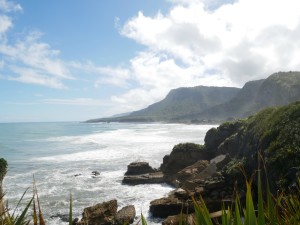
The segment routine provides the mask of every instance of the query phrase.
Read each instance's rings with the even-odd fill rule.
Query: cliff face
[[[300,72],[280,72],[271,75],[266,79],[254,81],[247,82],[237,95],[229,101],[225,103],[218,105],[206,110],[194,117],[199,119],[204,118],[214,120],[226,120],[230,118],[244,118],[264,108],[272,106],[282,106],[291,103],[295,101],[300,100]]]
[[[241,162],[246,170],[250,173],[254,172],[257,168],[258,155],[261,154],[265,159],[266,164],[269,176],[274,180],[277,186],[282,187],[289,185],[294,181],[289,178],[289,173],[300,165],[300,102],[296,102],[286,106],[270,108],[263,110],[256,114],[246,119],[220,125],[218,128],[214,128],[207,132],[205,139],[205,145],[208,151],[215,155],[223,154],[227,154],[233,159]]]
[[[196,114],[216,105],[221,104],[228,101],[235,96],[238,92],[240,88],[224,87],[217,87],[195,86],[197,87],[181,88],[175,89],[170,91],[168,95],[161,101],[153,104],[144,109],[131,113],[127,118],[146,119],[156,121],[166,121],[173,120],[177,118],[185,115]]]

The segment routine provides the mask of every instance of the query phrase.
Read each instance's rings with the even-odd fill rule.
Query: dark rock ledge
[[[143,184],[148,184],[163,183],[164,181],[164,175],[162,172],[152,168],[147,162],[133,162],[128,165],[128,168],[124,178],[122,182],[124,184],[132,185]]]

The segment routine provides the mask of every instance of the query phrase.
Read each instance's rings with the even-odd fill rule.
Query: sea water
[[[0,158],[5,158],[8,163],[8,171],[4,181],[5,200],[13,211],[26,189],[28,190],[18,210],[20,211],[32,196],[32,185],[34,177],[38,192],[43,213],[47,223],[51,225],[58,224],[65,224],[57,215],[68,215],[70,195],[72,192],[73,204],[73,217],[81,217],[84,208],[95,204],[114,199],[118,200],[119,209],[127,205],[134,205],[138,216],[143,213],[151,225],[162,222],[151,217],[149,210],[150,201],[167,195],[173,188],[165,184],[151,184],[131,186],[122,185],[122,179],[129,163],[137,161],[147,161],[153,167],[158,168],[166,154],[170,154],[174,145],[183,142],[191,142],[203,144],[206,131],[216,125],[153,124],[97,123],[62,122],[58,123],[0,123]],[[97,171],[101,174],[95,177],[91,175],[93,171]]]

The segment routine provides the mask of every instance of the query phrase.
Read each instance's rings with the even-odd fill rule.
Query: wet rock
[[[111,201],[100,203],[90,207],[85,208],[83,212],[81,221],[77,223],[79,224],[83,224],[96,225],[102,224],[100,225],[111,225],[114,223],[114,219],[117,212],[117,200],[111,200]]]
[[[54,218],[58,218],[62,221],[65,222],[69,222],[69,215],[68,214],[64,214],[58,213],[49,217],[52,219]]]
[[[79,174],[75,174],[74,177],[77,177],[82,175],[80,172]]]
[[[115,217],[115,224],[118,225],[129,224],[133,223],[134,219],[136,215],[136,211],[134,206],[132,205],[124,207],[122,209],[118,211]]]
[[[100,174],[100,172],[96,171],[92,171],[91,175],[92,174],[94,176],[99,176]]]
[[[134,175],[138,175],[151,173],[155,172],[155,169],[154,169],[150,166],[148,162],[131,162],[127,167],[127,173],[126,171],[125,176]]]
[[[162,172],[154,172],[156,173],[152,173],[139,175],[125,176],[123,179],[122,183],[125,184],[133,185],[144,184],[153,184],[162,183],[166,180],[164,180],[164,176]]]

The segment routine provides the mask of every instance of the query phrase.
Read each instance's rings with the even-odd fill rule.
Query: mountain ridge
[[[292,71],[287,72],[282,72],[274,73],[265,79],[256,80],[247,82],[242,88],[218,87],[199,86],[193,87],[184,87],[171,90],[164,99],[149,106],[143,109],[133,112],[126,116],[110,118],[104,118],[89,120],[85,122],[173,122],[196,123],[219,122],[236,119],[244,118],[267,107],[274,106],[280,106],[288,104],[292,102],[300,100],[300,72]]]

